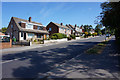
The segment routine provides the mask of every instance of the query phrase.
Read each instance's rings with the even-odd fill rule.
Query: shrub
[[[92,34],[93,37],[98,35],[97,34],[96,32]]]
[[[34,41],[35,42],[37,42],[36,38]]]
[[[75,39],[75,35],[71,34],[70,37],[73,39]]]
[[[89,33],[88,32],[88,36],[91,36],[93,34]]]
[[[88,35],[88,32],[85,32],[85,35]]]
[[[95,35],[93,32],[92,36],[94,37]]]
[[[54,38],[57,39],[67,38],[67,35],[60,33],[54,33],[51,37],[52,40]],[[54,36],[56,37],[53,37]]]
[[[94,33],[96,37],[97,35],[96,31],[95,33]]]
[[[71,40],[71,37],[67,37],[67,40]]]
[[[62,33],[63,38],[67,38],[67,35],[63,34]]]
[[[84,37],[87,38],[88,36],[88,32],[85,32],[85,33]]]
[[[57,39],[57,37],[56,36],[52,36],[51,39]]]

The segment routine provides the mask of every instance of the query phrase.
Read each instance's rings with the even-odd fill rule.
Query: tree
[[[103,36],[104,33],[105,34],[105,28],[101,30]]]
[[[101,35],[101,30],[102,26],[100,24],[97,24],[96,28],[95,26],[95,32],[99,35]]]
[[[120,21],[119,23],[120,19],[120,2],[105,2],[101,4],[102,12],[99,14],[101,14],[101,18],[100,23],[104,26],[110,29],[111,30],[113,30],[114,28],[115,32],[116,42],[117,40],[120,44],[119,40],[120,42]]]
[[[4,27],[2,29],[2,33],[5,33],[7,29],[8,28]]]
[[[84,25],[84,31],[89,33],[91,30],[92,28],[93,30],[92,25]]]

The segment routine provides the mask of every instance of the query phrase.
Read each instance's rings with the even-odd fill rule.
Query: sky
[[[70,24],[74,25],[77,24],[78,26],[85,25],[92,25],[94,27],[97,25],[93,22],[97,19],[95,18],[101,14],[99,13],[103,11],[102,10],[100,7],[101,2],[2,2],[2,27],[7,27],[9,23],[12,16],[15,17],[16,17],[28,20],[29,17],[32,17],[32,21],[39,22],[43,24],[45,26],[51,22],[51,21],[57,23],[63,23],[63,25]]]

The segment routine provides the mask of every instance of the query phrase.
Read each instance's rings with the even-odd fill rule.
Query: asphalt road
[[[71,42],[67,42],[59,44],[47,46],[33,49],[24,51],[18,52],[11,54],[12,53],[4,55],[3,54],[2,61],[3,59],[2,66],[2,77],[5,78],[36,78],[42,74],[47,72],[53,69],[58,65],[66,62],[74,57],[76,57],[76,56],[84,53],[84,51],[91,47],[99,42],[103,41],[105,37],[103,36],[100,37],[92,38],[89,39],[79,40]]]

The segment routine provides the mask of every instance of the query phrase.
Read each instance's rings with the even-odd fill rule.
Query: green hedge
[[[75,35],[74,36],[73,34],[69,36],[73,39],[77,38],[75,36]]]
[[[58,39],[67,38],[67,35],[60,33],[55,33],[51,35],[51,39]]]

